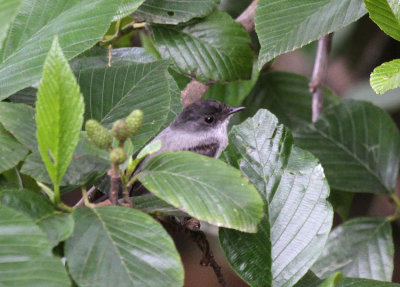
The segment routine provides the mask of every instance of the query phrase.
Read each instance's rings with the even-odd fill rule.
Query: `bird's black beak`
[[[242,106],[238,106],[240,107],[230,107],[229,111],[227,115],[230,115],[242,110],[246,108]]]

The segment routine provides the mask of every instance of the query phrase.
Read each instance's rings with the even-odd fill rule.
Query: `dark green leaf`
[[[259,232],[255,234],[245,234],[230,230],[220,230],[220,236],[223,248],[233,268],[253,286],[265,286],[269,284],[276,286],[291,286],[303,276],[315,261],[322,250],[328,235],[332,222],[332,208],[326,199],[329,194],[329,187],[324,176],[322,167],[311,154],[293,145],[293,140],[288,129],[278,123],[278,119],[266,110],[260,110],[254,117],[250,118],[240,125],[233,127],[229,137],[230,145],[243,159],[240,163],[240,168],[243,172],[258,189],[266,203],[266,218],[259,227]],[[246,244],[237,244],[239,238],[243,238]],[[261,275],[257,270],[264,270],[263,276],[264,280],[260,279]],[[255,248],[264,252],[254,253]],[[249,273],[244,274],[242,270]]]
[[[171,98],[176,95],[173,85],[167,71],[169,65],[169,61],[158,61],[146,54],[142,48],[122,48],[113,50],[112,56],[111,67],[108,66],[108,60],[107,49],[93,50],[72,62],[71,65],[77,76],[85,102],[85,120],[92,118],[109,127],[116,120],[127,117],[135,109],[141,109],[144,115],[143,123],[138,133],[132,138],[136,150],[157,134],[161,127],[166,123],[171,107]]]
[[[79,1],[59,0],[55,1],[39,0],[33,2],[29,0],[24,0],[14,21],[11,25],[4,43],[3,48],[0,52],[0,99],[3,99],[14,93],[39,81],[41,76],[42,69],[45,58],[50,48],[54,36],[58,35],[62,47],[67,59],[70,59],[86,50],[98,42],[106,31],[122,0],[111,1],[107,0],[85,0]]]
[[[144,195],[142,196],[137,196],[130,199],[132,199],[134,203],[136,208],[141,210],[144,212],[151,214],[177,216],[188,216],[187,214],[169,204],[157,197],[153,195]]]
[[[340,215],[343,221],[347,220],[348,216],[350,212],[351,205],[353,201],[354,194],[350,192],[343,191],[337,190],[331,190],[329,198],[329,200],[333,207],[335,212]]]
[[[80,287],[91,286],[105,287],[114,286],[124,287],[137,286],[183,286],[183,268],[178,254],[172,240],[159,223],[146,214],[134,209],[112,206],[113,207],[79,208],[73,213],[76,224],[73,236],[67,240],[65,250],[70,272],[73,278]]]
[[[11,168],[12,168],[18,164],[18,162],[24,159],[29,150],[22,145],[4,128],[2,124],[0,124],[0,173]]]
[[[277,56],[286,52],[295,50],[331,32],[338,30],[351,23],[357,20],[366,13],[362,0],[339,0],[335,1],[327,0],[312,0],[308,1],[298,0],[260,0],[257,5],[255,20],[256,31],[261,44],[261,48],[258,67],[260,69],[269,61]]]
[[[247,232],[255,232],[262,215],[262,201],[255,188],[249,184],[247,179],[242,177],[239,171],[218,160],[189,152],[177,152],[175,153],[164,153],[151,158],[144,166],[142,170],[138,175],[140,182],[157,196],[199,220],[203,220],[215,225],[241,230]]]
[[[241,105],[243,101],[248,95],[257,81],[258,75],[258,71],[255,64],[253,68],[251,79],[246,81],[247,80],[238,81],[222,84],[213,84],[207,92],[202,98],[208,99],[206,98],[215,99],[220,101],[233,106],[237,106]]]
[[[365,5],[369,13],[370,18],[387,34],[392,37],[398,41],[400,41],[400,12],[399,5],[398,1],[394,0],[364,0]]]
[[[324,250],[317,262],[314,265],[312,269],[319,277],[323,278],[336,271],[341,271],[345,276],[366,278],[386,281],[390,281],[392,277],[394,249],[390,222],[385,219],[377,218],[357,218],[348,221],[333,230],[330,235]]]
[[[253,54],[249,45],[250,39],[248,34],[241,25],[237,23],[225,13],[216,10],[207,17],[192,24],[185,26],[152,26],[153,38],[155,45],[163,58],[173,60],[177,69],[182,73],[194,74],[198,80],[206,82],[210,80],[223,82],[250,78],[251,74],[253,59]]]
[[[46,234],[50,244],[53,247],[57,245],[60,241],[64,241],[66,239],[72,234],[74,223],[71,214],[63,214],[55,210],[51,203],[41,196],[30,191],[24,190],[2,190],[0,193],[0,205],[5,205],[18,211],[30,217],[42,230]]]
[[[0,122],[7,130],[11,132],[18,141],[23,144],[32,151],[38,151],[36,137],[35,110],[31,107],[27,105],[23,104],[16,104],[4,102],[0,102]]]
[[[1,263],[0,268],[0,285],[14,287],[26,286],[39,287],[70,287],[70,281],[60,259],[51,256],[51,248],[45,235],[40,229],[29,217],[1,204],[0,209],[0,243],[1,247],[0,256]]]
[[[320,159],[331,187],[347,191],[381,193],[392,193],[395,185],[398,172],[400,141],[399,133],[393,121],[387,113],[374,105],[365,102],[355,101],[346,101],[323,111],[318,121],[301,130],[295,131],[296,144],[308,150]]]
[[[320,287],[320,285],[323,281],[315,275],[312,271],[308,271],[294,286],[295,287]]]
[[[253,115],[261,108],[266,108],[277,116],[279,120],[292,131],[305,126],[311,123],[311,107],[312,99],[309,87],[309,79],[303,76],[296,74],[284,72],[263,72],[260,76],[254,88],[243,104],[247,108],[240,114],[243,116]],[[340,99],[325,88],[324,91],[324,108],[340,102]]]
[[[211,13],[219,2],[221,0],[204,0],[200,1],[196,0],[146,0],[144,4],[140,6],[138,10],[134,14],[135,17],[144,19],[149,23],[172,24],[176,24],[189,21],[194,18],[199,18],[204,17]]]

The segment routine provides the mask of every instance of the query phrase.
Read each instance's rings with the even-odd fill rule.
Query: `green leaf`
[[[303,76],[296,74],[284,72],[272,72],[268,71],[261,74],[255,86],[250,94],[245,100],[244,105],[246,108],[240,115],[244,117],[252,116],[261,108],[266,108],[277,116],[280,122],[289,128],[294,131],[311,123],[311,115],[312,97],[309,88],[309,79]],[[340,102],[340,99],[326,88],[324,90],[324,108]]]
[[[167,203],[159,198],[153,195],[145,195],[141,196],[136,196],[131,198],[131,199],[134,203],[136,208],[144,212],[149,214],[173,216],[182,216],[187,217],[188,215],[180,210]]]
[[[45,164],[48,173],[55,186],[59,185],[70,163],[76,146],[79,140],[79,135],[83,121],[84,105],[82,96],[75,78],[61,49],[58,43],[58,39],[55,38],[44,65],[43,72],[43,76],[39,87],[36,105],[36,111],[37,137],[39,149],[42,159]]]
[[[384,63],[380,66],[376,67],[371,75],[370,80],[371,86],[377,94],[382,94],[391,89],[394,89],[400,87],[400,58],[392,61]]]
[[[343,274],[340,272],[336,272],[332,274],[329,277],[324,280],[320,286],[321,287],[334,287],[338,285],[341,282],[343,278]]]
[[[108,28],[111,21],[122,1],[122,0],[111,1],[107,0],[86,0],[78,1],[60,0],[56,1],[38,0],[34,1],[24,0],[17,16],[11,25],[4,43],[3,48],[0,52],[0,100],[5,98],[14,93],[39,81],[41,76],[44,61],[55,35],[59,36],[60,44],[67,59],[71,59],[89,48],[99,41]]]
[[[0,193],[0,205],[4,205],[14,209],[30,217],[40,228],[47,236],[49,242],[51,247],[56,246],[59,242],[63,241],[72,235],[73,227],[74,223],[71,214],[63,214],[55,210],[51,203],[43,197],[30,191],[24,190],[2,190]]]
[[[248,95],[256,83],[258,78],[258,72],[256,62],[253,66],[252,76],[250,80],[235,81],[233,82],[222,84],[213,84],[202,98],[209,99],[215,99],[225,103],[232,106],[237,106],[241,105],[243,101]]]
[[[161,199],[200,220],[206,221],[214,225],[232,228],[247,232],[255,232],[259,221],[262,216],[262,200],[253,186],[249,184],[247,179],[241,177],[241,173],[237,170],[216,159],[207,157],[189,152],[178,152],[174,153],[163,153],[148,160],[137,177],[143,185]]]
[[[11,168],[12,168],[18,164],[18,162],[24,159],[28,152],[28,150],[15,139],[0,123],[0,173]]]
[[[115,120],[127,117],[135,109],[141,109],[144,115],[143,123],[138,133],[132,139],[136,150],[142,146],[158,133],[167,120],[171,105],[172,97],[176,95],[173,91],[167,69],[169,65],[169,61],[158,61],[145,53],[143,49],[137,48],[123,48],[113,50],[111,67],[108,66],[107,49],[94,49],[72,62],[71,66],[75,72],[85,101],[85,121],[92,118],[97,120],[109,128]]]
[[[312,271],[308,271],[294,286],[295,287],[320,287],[320,285],[323,281],[315,275]]]
[[[123,18],[127,16],[136,11],[138,7],[142,5],[142,3],[146,0],[122,0],[122,2],[119,7],[116,15],[113,20],[115,21]]]
[[[308,1],[298,0],[259,0],[255,16],[255,24],[256,30],[261,46],[258,67],[260,69],[269,61],[279,55],[299,48],[327,34],[338,30],[362,17],[366,12],[362,0],[312,0]]]
[[[355,278],[344,278],[342,282],[341,282],[335,287],[356,287],[354,286],[361,287],[399,287],[400,285],[400,284],[380,281],[367,279]]]
[[[351,207],[353,200],[354,194],[350,192],[343,191],[337,190],[331,190],[329,200],[331,203],[333,207],[335,212],[340,216],[343,221],[347,220],[348,217],[351,209]]]
[[[394,0],[364,0],[365,6],[369,13],[370,18],[387,34],[398,41],[400,41],[400,10],[398,1]]]
[[[38,151],[36,137],[35,110],[31,107],[27,105],[23,104],[16,104],[4,102],[0,102],[0,122],[6,129],[10,131],[17,140],[28,148],[32,151]]]
[[[112,206],[98,207],[91,209],[85,207],[76,209],[73,214],[76,223],[73,236],[66,241],[65,251],[70,273],[80,287],[91,286],[105,287],[114,286],[172,286],[182,286],[184,273],[181,261],[171,238],[158,222],[146,214],[134,209]]]
[[[110,166],[107,151],[100,150],[89,143],[87,138],[82,135],[82,136],[75,151],[70,165],[61,181],[61,186],[83,186],[91,183],[107,171]],[[50,184],[51,180],[46,172],[46,168],[41,158],[39,153],[31,153],[26,159],[22,167],[21,172],[30,176],[43,183]]]
[[[256,115],[237,126],[233,127],[229,135],[230,147],[243,158],[239,164],[242,171],[258,189],[266,204],[266,210],[265,219],[259,224],[259,231],[255,234],[245,234],[232,230],[220,229],[220,236],[221,244],[230,263],[236,272],[252,286],[291,286],[301,278],[317,259],[326,241],[331,227],[333,214],[332,208],[327,200],[329,193],[329,188],[321,166],[313,155],[293,145],[293,140],[288,129],[279,123],[276,117],[266,110],[260,110]],[[255,253],[254,249],[261,250]]]
[[[216,10],[207,17],[187,26],[151,26],[154,43],[163,58],[173,60],[177,69],[182,73],[194,74],[198,80],[205,82],[212,80],[222,82],[250,78],[251,74],[253,59],[253,54],[249,45],[250,39],[248,34],[241,25],[237,23],[227,14]]]
[[[43,287],[69,287],[71,284],[60,258],[51,257],[51,248],[45,235],[40,229],[30,218],[8,207],[0,205],[0,244],[2,247],[0,253],[0,258],[1,262],[0,269],[0,285],[14,287],[24,286]]]
[[[357,218],[348,221],[333,230],[330,235],[324,250],[317,262],[313,266],[312,270],[318,276],[323,278],[334,272],[341,271],[345,276],[366,278],[387,281],[391,281],[393,269],[393,261],[394,249],[390,222],[385,219],[379,218]]]
[[[150,23],[171,24],[177,25],[176,24],[189,21],[194,18],[201,18],[206,16],[212,12],[220,1],[218,0],[204,0],[200,1],[196,0],[146,0],[134,14],[134,17],[146,19],[145,20]]]
[[[374,105],[365,102],[349,100],[324,110],[318,121],[301,130],[295,132],[296,144],[308,150],[320,159],[331,187],[347,191],[360,192],[383,193],[389,194],[393,192],[398,172],[400,142],[399,133],[393,121],[387,113]]]
[[[22,0],[12,0],[14,1],[6,0],[0,0],[0,50],[2,47],[2,43],[4,39],[6,36],[9,25],[12,21],[16,15],[20,6],[21,6]]]

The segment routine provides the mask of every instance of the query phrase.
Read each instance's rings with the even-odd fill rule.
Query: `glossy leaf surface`
[[[85,207],[80,208],[74,211],[73,215],[76,223],[73,235],[66,243],[65,250],[70,272],[73,278],[81,287],[90,286],[108,287],[113,286],[123,287],[134,286],[183,286],[183,268],[178,254],[172,240],[159,223],[149,216],[135,209],[113,206],[99,207],[90,209]]]
[[[138,178],[143,185],[163,200],[200,220],[206,221],[217,226],[221,226],[249,232],[256,232],[257,225],[262,216],[262,201],[256,189],[248,183],[247,179],[242,177],[241,173],[237,170],[216,159],[189,152],[178,152],[174,153],[163,153],[152,158],[143,166],[142,171],[138,174]]]

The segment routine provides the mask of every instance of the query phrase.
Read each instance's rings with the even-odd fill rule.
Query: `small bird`
[[[198,101],[186,106],[170,125],[158,134],[152,141],[160,140],[162,144],[160,151],[148,157],[150,158],[160,153],[174,151],[189,151],[215,158],[219,157],[222,151],[226,146],[228,141],[227,134],[227,126],[232,115],[237,112],[244,109],[244,107],[232,107],[218,101],[209,99]]]
[[[218,158],[228,143],[227,128],[230,119],[233,114],[245,108],[246,107],[233,107],[215,100],[208,99],[206,100],[200,100],[185,107],[169,126],[159,133],[152,141],[160,140],[162,145],[160,150],[146,157],[137,167],[134,174],[138,172],[146,161],[155,156],[161,153],[179,151],[190,151],[210,157]],[[143,193],[143,187],[136,181],[131,190],[131,194],[139,195]]]
[[[157,152],[149,155],[140,162],[134,171],[133,175],[137,174],[141,169],[145,162],[151,158],[161,153],[179,151],[190,151],[210,157],[218,158],[228,143],[227,128],[230,119],[233,114],[245,108],[243,107],[233,107],[215,100],[208,99],[198,101],[186,106],[170,125],[160,132],[150,143],[157,140],[161,140],[161,149]],[[133,185],[130,191],[130,196],[139,195],[149,192],[137,180]],[[108,198],[106,194],[95,202],[101,202]]]

